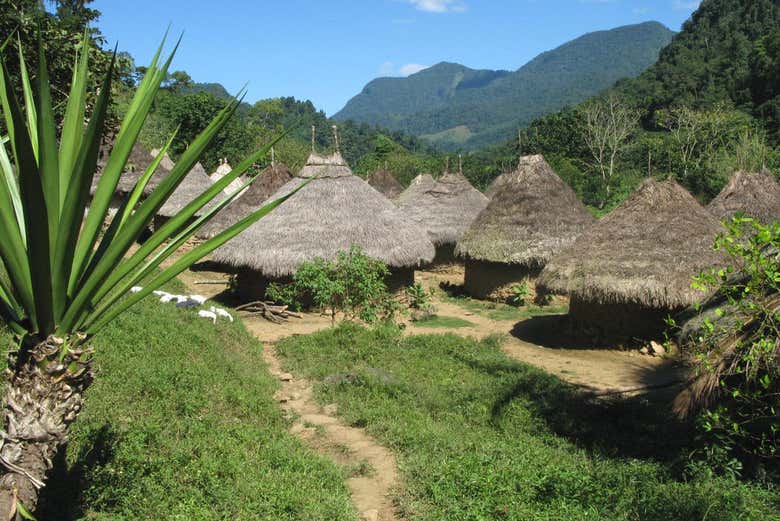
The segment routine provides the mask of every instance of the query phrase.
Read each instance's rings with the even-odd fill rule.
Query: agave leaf
[[[34,154],[36,159],[38,158],[38,144],[36,131],[37,125],[37,117],[33,95],[33,91],[31,85],[28,72],[24,58],[20,40],[17,40],[22,84],[27,120],[27,126],[29,137],[31,141]]]
[[[26,130],[23,114],[16,98],[5,81],[4,105],[8,106],[14,130],[9,134],[14,145],[22,205],[24,209],[25,225],[27,230],[48,230],[48,219],[42,182],[31,139],[31,133]],[[31,302],[24,302],[25,308],[40,336],[48,336],[53,330],[54,323],[52,301],[50,251],[48,233],[29,233],[27,240],[27,266],[29,267],[30,287],[22,289],[30,291]],[[33,98],[29,83],[24,83],[25,98]],[[10,273],[15,268],[4,258]],[[3,76],[9,77],[4,64]]]
[[[24,225],[24,217],[17,179],[6,150],[5,144],[9,139],[3,137],[0,141],[0,168],[3,178],[0,182],[4,182],[6,188],[10,197],[24,247],[26,248],[26,233]]]
[[[120,314],[137,303],[155,290],[175,277],[194,263],[239,234],[254,223],[277,207],[294,194],[297,190],[264,206],[224,231],[185,254],[169,267],[150,281],[141,291],[130,296],[116,306],[97,314],[97,311],[85,327],[87,334],[93,334],[109,323]]]
[[[61,217],[61,223],[54,253],[54,278],[53,282],[55,315],[58,320],[62,318],[69,294],[69,283],[74,267],[74,251],[76,247],[100,149],[101,133],[104,126],[110,100],[111,84],[116,55],[114,52],[92,115],[81,145],[77,154],[70,180]]]
[[[173,57],[172,53],[161,70],[151,67],[145,75],[151,78],[148,82],[144,79],[138,89],[129,111],[124,120],[111,153],[105,166],[90,206],[90,210],[84,223],[74,256],[73,268],[68,286],[69,294],[75,293],[78,281],[89,274],[84,273],[90,261],[103,224],[108,216],[109,206],[122,172],[148,114],[157,91]]]
[[[39,61],[37,81],[38,90],[37,103],[37,129],[39,148],[38,160],[39,164],[40,181],[43,192],[48,220],[49,251],[54,251],[59,229],[59,159],[56,124],[54,118],[47,65],[42,43],[39,43]]]
[[[88,64],[89,54],[88,35],[85,30],[80,51],[76,55],[71,87],[67,102],[60,143],[60,170],[59,199],[60,212],[64,206],[72,173],[75,167],[82,140],[86,102],[86,92],[88,80]]]
[[[147,256],[175,234],[186,223],[189,218],[179,221],[182,215],[194,214],[196,210],[203,206],[204,202],[212,199],[232,182],[246,171],[259,159],[267,154],[270,149],[274,145],[291,131],[294,127],[282,134],[237,165],[230,173],[215,183],[211,187],[183,209],[181,213],[167,222],[149,238],[145,242],[132,256],[111,273],[94,296],[93,302],[98,302],[106,295],[125,277],[139,266]],[[238,191],[234,196],[238,196]]]

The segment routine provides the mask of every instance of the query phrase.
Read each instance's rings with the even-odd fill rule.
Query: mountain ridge
[[[452,62],[442,62],[405,78],[378,78],[371,81],[334,116],[335,120],[353,120],[408,132],[423,137],[445,148],[473,149],[505,139],[519,126],[525,126],[535,118],[568,105],[573,105],[612,86],[617,80],[637,76],[656,61],[662,48],[670,43],[674,33],[659,22],[646,22],[586,34],[540,54],[515,71],[476,69]],[[436,140],[436,136],[469,136],[463,141]],[[454,131],[464,126],[469,132]]]

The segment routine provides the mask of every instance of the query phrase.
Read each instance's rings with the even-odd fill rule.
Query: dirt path
[[[248,317],[243,319],[245,327],[264,344],[263,357],[271,374],[279,379],[282,387],[274,397],[293,422],[289,431],[314,450],[330,458],[345,470],[345,479],[361,521],[393,521],[397,519],[392,503],[391,494],[393,488],[398,486],[399,479],[395,458],[392,452],[380,445],[363,430],[344,424],[337,416],[336,404],[321,407],[315,399],[311,383],[283,371],[273,343],[284,337],[299,334],[308,334],[331,327],[330,318],[305,312],[302,319],[296,319],[284,324],[274,324],[261,318]],[[228,281],[226,276],[217,272],[201,271],[195,272],[187,270],[179,277],[191,291],[212,299],[217,297],[225,290],[226,284],[195,284],[202,281]]]
[[[390,495],[398,483],[398,473],[394,455],[366,434],[364,430],[346,425],[338,418],[335,404],[322,407],[315,400],[310,382],[283,372],[273,344],[264,343],[264,359],[271,373],[281,381],[282,387],[275,396],[283,410],[287,411],[295,420],[290,429],[291,433],[297,436],[313,449],[328,456],[344,468],[348,475],[346,482],[351,492],[352,501],[360,514],[361,521],[390,521],[396,519]]]

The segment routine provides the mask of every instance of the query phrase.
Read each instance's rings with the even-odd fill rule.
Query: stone
[[[300,393],[293,393],[290,395],[290,399],[294,401],[300,400],[301,398],[301,397]]]
[[[666,350],[660,343],[653,341],[651,341],[650,346],[650,348],[652,352],[655,356],[663,356],[666,354]]]
[[[646,355],[650,354],[648,347],[642,347],[639,351],[641,354]]]
[[[360,516],[360,521],[379,521],[379,513],[377,509],[373,509],[362,512]]]
[[[289,373],[280,373],[278,377],[280,381],[287,382],[293,380],[293,376]]]
[[[336,415],[337,413],[338,408],[336,404],[330,404],[323,407],[323,412],[325,415],[332,416]]]

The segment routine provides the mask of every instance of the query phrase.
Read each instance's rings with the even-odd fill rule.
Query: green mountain
[[[516,71],[475,70],[458,64],[442,63],[405,78],[380,78],[371,82],[340,111],[334,117],[337,121],[352,120],[404,131],[423,137],[443,147],[473,149],[508,138],[521,126],[546,113],[580,102],[612,85],[621,78],[635,77],[656,61],[660,50],[670,42],[674,33],[660,23],[648,22],[584,35],[553,50],[543,53]]]

